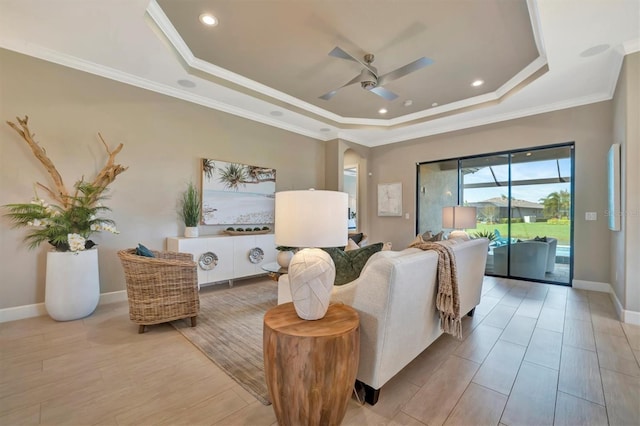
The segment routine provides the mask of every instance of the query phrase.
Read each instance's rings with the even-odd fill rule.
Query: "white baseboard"
[[[0,309],[0,323],[35,317],[47,315],[47,312],[44,303],[40,303],[36,304],[33,304]],[[116,302],[127,301],[127,295],[126,290],[104,293],[100,294],[99,305],[102,305]]]
[[[42,316],[47,314],[44,303],[39,303],[37,304],[26,305],[20,306],[0,309],[0,323],[34,317]]]
[[[609,283],[597,282],[581,280],[574,279],[572,285],[573,288],[585,290],[596,291],[600,292],[611,293],[612,289]]]
[[[573,279],[572,287],[579,289],[609,293],[612,300],[618,316],[621,322],[637,325],[640,325],[640,312],[628,310],[624,309],[622,304],[613,289],[609,283],[596,282],[580,280]]]
[[[102,293],[100,296],[99,305],[107,304],[116,302],[127,301],[127,294],[126,290],[121,290],[119,291],[110,292],[106,293]]]
[[[623,322],[640,326],[640,312],[634,311],[624,310]]]

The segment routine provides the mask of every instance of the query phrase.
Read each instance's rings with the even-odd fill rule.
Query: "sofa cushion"
[[[436,234],[432,235],[432,237],[428,239],[425,239],[425,241],[432,242],[438,241],[442,241],[444,238],[444,231],[441,231]]]
[[[359,277],[360,273],[370,257],[377,252],[381,251],[384,243],[376,243],[356,250],[344,251],[337,248],[328,248],[322,249],[330,255],[336,267],[336,274],[334,284],[338,286],[349,283]]]
[[[423,234],[418,234],[415,238],[409,245],[410,246],[414,244],[417,244],[426,242],[430,242],[443,241],[444,239],[444,231],[440,231],[439,233],[431,235],[431,231],[428,231]]]
[[[344,251],[347,251],[356,250],[360,248],[356,242],[353,239],[349,238],[348,241],[347,245],[344,247]]]
[[[353,242],[357,245],[359,245],[361,242],[363,238],[363,233],[356,233],[352,234],[349,234],[349,239],[353,240]]]

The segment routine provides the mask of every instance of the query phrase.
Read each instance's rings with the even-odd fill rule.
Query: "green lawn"
[[[513,223],[511,226],[512,237],[520,239],[532,239],[537,236],[542,237],[544,236],[558,238],[558,244],[565,245],[570,245],[570,225],[551,224],[544,222],[538,222],[534,223]],[[470,235],[484,230],[491,231],[498,230],[502,236],[506,238],[508,234],[507,228],[507,224],[486,224],[478,223],[476,229],[471,229],[467,231]]]

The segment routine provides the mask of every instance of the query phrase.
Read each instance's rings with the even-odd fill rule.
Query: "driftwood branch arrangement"
[[[22,119],[16,116],[17,124],[7,120],[7,124],[19,134],[28,145],[36,157],[45,168],[51,177],[55,186],[55,190],[44,185],[38,182],[37,185],[48,193],[51,198],[59,203],[65,210],[72,202],[72,198],[64,183],[60,174],[51,160],[46,154],[46,150],[39,145],[34,139],[35,134],[30,131],[28,124],[28,115]],[[103,191],[114,181],[117,176],[129,168],[115,163],[115,157],[123,148],[122,142],[112,151],[99,132],[98,135],[109,155],[107,162],[100,172],[97,175],[91,184],[95,187],[100,189],[96,195],[96,199],[100,196]]]

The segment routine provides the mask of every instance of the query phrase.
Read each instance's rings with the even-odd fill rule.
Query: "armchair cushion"
[[[149,249],[143,245],[138,243],[138,247],[136,249],[136,255],[140,256],[149,257],[155,257],[154,253]]]
[[[337,248],[328,248],[322,249],[329,254],[335,264],[336,274],[334,284],[338,286],[348,283],[358,278],[369,257],[375,253],[381,251],[384,243],[377,243],[365,247],[354,250],[344,251]]]

